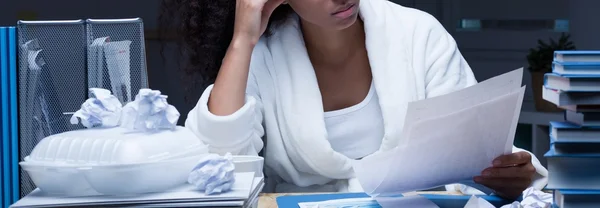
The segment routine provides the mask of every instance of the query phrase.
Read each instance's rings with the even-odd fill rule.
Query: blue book
[[[591,76],[596,76],[600,75],[600,62],[564,62],[554,61],[552,65],[552,72],[556,74],[563,75],[570,75]]]
[[[572,123],[566,122],[558,122],[554,121],[550,123],[550,134],[556,141],[561,142],[600,142],[600,127],[593,126],[589,127],[583,127]]]
[[[600,126],[600,111],[592,112],[580,112],[568,110],[566,110],[565,113],[565,120],[569,122],[580,126],[587,127]]]
[[[584,191],[586,190],[555,190],[553,199],[555,207],[568,208],[595,208],[600,207],[600,190]]]
[[[2,188],[0,192],[2,204],[0,205],[7,208],[10,204],[9,202],[11,198],[10,185],[11,184],[10,177],[10,157],[9,132],[10,128],[9,127],[8,84],[8,37],[7,28],[1,26],[0,31],[0,108],[0,135],[2,152],[1,153],[1,170]]]
[[[568,92],[600,92],[600,75],[594,75],[590,76],[582,75],[562,75],[551,73],[547,73],[544,77],[544,85],[546,88]]]
[[[12,198],[10,203],[13,203],[19,200],[20,196],[20,176],[18,163],[20,159],[19,153],[18,108],[18,99],[17,95],[18,87],[17,72],[18,74],[17,65],[17,33],[15,27],[8,27],[8,72],[9,106],[10,128],[9,135],[10,139],[11,169],[10,167],[11,173],[10,179],[12,182],[11,186]]]
[[[600,63],[600,51],[588,50],[569,50],[565,51],[555,51],[554,54],[554,59],[555,61],[564,62],[593,62]]]
[[[542,95],[543,99],[556,105],[560,107],[567,106],[590,105],[590,106],[595,105],[600,105],[600,93],[596,92],[568,92],[560,90],[551,89],[544,86],[542,90]]]
[[[362,198],[369,198],[368,194],[362,193],[338,193],[334,194],[323,194],[301,195],[281,196],[276,198],[277,203],[278,207],[293,208],[299,208],[298,203],[307,202],[317,202],[322,201],[339,199]],[[470,195],[447,195],[427,194],[423,194],[424,197],[430,200],[434,203],[441,208],[463,208],[470,198]],[[497,196],[486,195],[484,196],[478,196],[489,202],[493,205],[497,207],[512,203],[513,201],[506,200]]]
[[[600,141],[586,141],[588,142],[580,141],[558,141],[553,137],[555,136],[550,136],[550,142],[554,147],[555,153],[558,154],[566,154],[589,153],[596,153],[600,154]]]
[[[600,190],[600,177],[598,177],[598,173],[600,173],[600,154],[596,153],[578,153],[560,154],[555,151],[555,147],[552,144],[550,150],[544,155],[547,159],[548,171],[548,183],[546,188],[554,190],[559,189],[594,190]]]

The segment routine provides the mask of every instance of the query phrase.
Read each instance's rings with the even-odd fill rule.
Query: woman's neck
[[[363,51],[365,47],[365,37],[363,23],[359,17],[356,22],[349,27],[342,30],[334,30],[321,27],[302,20],[301,21],[305,44],[309,55],[311,57],[311,61],[316,62],[319,64],[334,65],[342,64],[353,57],[356,51]]]

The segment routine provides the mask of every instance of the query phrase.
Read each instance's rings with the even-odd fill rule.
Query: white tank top
[[[370,89],[363,101],[353,106],[339,110],[324,112],[326,128],[328,133],[328,139],[333,149],[338,152],[352,159],[359,159],[373,153],[379,149],[384,135],[384,128],[382,114],[378,100],[379,99],[372,83]]]

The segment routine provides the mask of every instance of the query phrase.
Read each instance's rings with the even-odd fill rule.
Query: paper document
[[[389,151],[379,152],[355,162],[354,169],[361,184],[367,194],[380,197],[397,195],[407,192],[432,188],[448,184],[469,180],[478,175],[486,168],[490,167],[493,159],[501,155],[511,153],[516,128],[523,98],[525,87],[521,87],[522,69],[516,70],[496,77],[459,91],[428,99],[409,103],[404,127],[397,146]]]
[[[375,208],[398,207],[408,207],[431,208],[438,208],[440,207],[428,199],[422,196],[414,195],[415,196],[396,197],[374,198],[376,199],[368,198],[360,198],[338,199],[316,202],[304,202],[298,204],[300,208],[345,208],[349,207],[356,208]]]
[[[145,204],[170,203],[196,203],[206,205],[209,207],[217,207],[228,203],[240,204],[236,202],[248,200],[252,192],[255,177],[253,172],[235,173],[236,180],[231,191],[215,195],[207,195],[192,185],[186,184],[169,191],[160,193],[153,193],[131,196],[109,196],[105,195],[78,197],[60,197],[53,195],[49,195],[37,189],[11,206],[11,208],[25,207],[29,208],[42,207],[59,207],[78,206],[82,207],[97,206],[119,206]],[[211,202],[217,202],[211,206]]]

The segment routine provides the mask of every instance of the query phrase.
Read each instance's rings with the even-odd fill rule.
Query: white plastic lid
[[[177,126],[175,130],[166,130],[153,133],[139,132],[131,132],[124,128],[88,129],[71,131],[53,135],[45,138],[38,143],[28,158],[28,161],[58,164],[94,165],[107,164],[126,164],[158,160],[165,158],[172,158],[175,156],[198,150],[198,148],[206,147],[195,134],[185,127]]]

